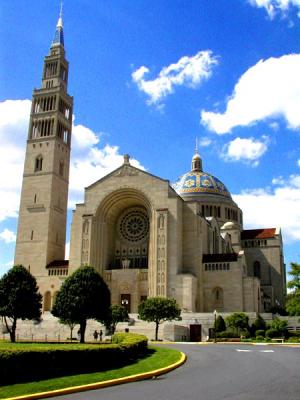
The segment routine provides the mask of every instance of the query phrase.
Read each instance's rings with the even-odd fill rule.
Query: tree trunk
[[[16,342],[16,329],[17,319],[15,318],[14,317],[11,329],[9,330],[11,342],[14,343]]]
[[[85,320],[81,322],[80,325],[80,343],[85,343],[85,336],[86,324],[86,320]]]
[[[157,341],[158,340],[158,336],[159,322],[156,321],[155,334],[155,340]]]

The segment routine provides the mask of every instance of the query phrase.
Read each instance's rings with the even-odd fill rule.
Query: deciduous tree
[[[166,321],[179,320],[181,319],[180,315],[181,311],[175,299],[156,297],[147,299],[140,304],[138,308],[139,318],[146,321],[151,322],[155,322],[155,340],[159,339],[158,338],[158,332],[159,326],[162,322]]]
[[[288,294],[286,302],[286,309],[289,314],[290,315],[299,316],[300,314],[300,264],[295,263],[291,263],[291,270],[289,271],[289,275],[291,275],[292,279],[288,282],[287,286],[291,289],[291,293]]]
[[[16,265],[9,270],[0,280],[0,314],[3,318],[7,329],[10,335],[11,342],[16,342],[16,334],[17,320],[20,319],[39,320],[41,314],[42,298],[41,294],[38,291],[36,280],[24,266],[20,265]]]
[[[106,284],[100,275],[96,272],[94,268],[90,266],[84,266],[86,267],[81,267],[65,280],[57,294],[54,305],[52,310],[52,314],[62,320],[80,324],[80,342],[84,344],[85,338],[85,334],[87,319],[94,319],[104,321],[109,318],[110,296],[110,292]]]
[[[226,320],[226,325],[230,328],[234,330],[235,330],[239,335],[241,331],[250,329],[249,328],[249,324],[248,326],[249,319],[247,315],[243,313],[233,313],[233,314],[227,317]]]

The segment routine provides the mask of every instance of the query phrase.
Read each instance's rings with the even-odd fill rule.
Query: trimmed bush
[[[300,339],[300,331],[295,331],[296,330],[292,331],[288,331],[288,336],[289,338],[292,337]]]
[[[93,344],[87,345],[70,344],[66,345],[60,344],[45,347],[42,345],[38,347],[28,343],[28,348],[25,344],[22,349],[9,347],[0,351],[0,384],[4,385],[35,380],[51,378],[55,377],[110,369],[126,365],[147,353],[147,338],[141,335],[127,334],[122,334],[114,338],[115,343],[98,345]]]
[[[265,334],[266,338],[277,338],[282,337],[282,332],[281,332],[276,329],[271,329],[273,328],[269,329],[268,329]]]
[[[265,335],[265,330],[258,329],[260,330],[256,330],[255,335],[256,337],[260,336],[264,337]]]
[[[217,338],[239,338],[236,333],[229,331],[225,331],[217,333]]]
[[[256,338],[256,340],[260,341],[264,341],[264,336],[261,335],[257,335]]]

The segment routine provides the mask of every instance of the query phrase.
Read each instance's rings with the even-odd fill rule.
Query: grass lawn
[[[99,382],[128,376],[146,372],[164,367],[174,363],[180,359],[181,355],[179,351],[173,349],[148,346],[150,350],[150,355],[134,363],[124,367],[107,371],[69,376],[33,382],[4,386],[0,387],[0,398],[5,400],[5,398],[31,394],[53,390]],[[17,346],[26,346],[26,344],[18,343]],[[53,345],[49,345],[49,347],[53,349]],[[45,343],[40,346],[45,346]]]

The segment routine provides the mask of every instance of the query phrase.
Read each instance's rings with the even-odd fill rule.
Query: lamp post
[[[217,310],[214,310],[213,315],[214,313],[214,343],[218,342],[217,341],[217,335],[216,328],[216,324]]]

